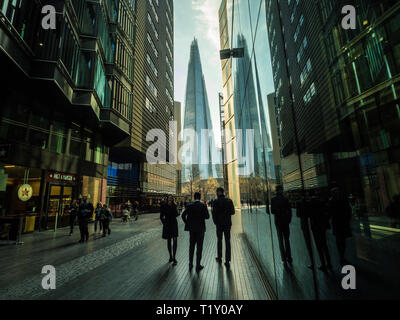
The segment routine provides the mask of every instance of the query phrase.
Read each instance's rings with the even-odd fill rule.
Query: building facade
[[[240,150],[228,154],[228,175],[230,195],[241,208],[242,226],[272,292],[280,299],[377,299],[394,297],[400,280],[395,270],[399,268],[399,255],[396,249],[399,224],[393,213],[390,198],[398,193],[398,161],[397,157],[399,120],[398,107],[398,39],[399,3],[395,1],[321,1],[317,2],[300,0],[233,1],[223,0],[219,12],[221,49],[244,49],[243,57],[222,60],[226,126],[234,128],[232,137],[226,137],[227,145],[240,146],[238,131],[242,128],[256,128],[252,116],[259,115],[260,139],[254,133],[254,145],[264,153],[253,153],[255,177],[244,174],[238,162],[233,172],[229,172],[240,157]],[[307,190],[313,190],[324,203],[328,203],[331,186],[339,186],[345,192],[351,211],[348,234],[343,247],[336,226],[327,226],[326,239],[321,240],[309,224],[310,219],[301,212],[300,197]],[[285,257],[279,223],[270,213],[268,201],[279,179],[292,206],[289,241],[292,260]],[[327,279],[321,244],[327,247],[333,272],[340,272],[344,262],[357,268],[357,290],[350,291],[342,290],[340,280]],[[357,30],[345,30],[342,26],[342,7],[351,4],[357,9]],[[266,115],[260,111],[266,104],[267,92],[276,92],[269,99],[269,111]],[[269,168],[278,168],[278,154],[280,154],[281,176]],[[344,247],[344,259],[339,258]],[[263,192],[258,191],[261,184]],[[257,177],[264,177],[261,182]]]
[[[139,169],[128,179],[110,179],[109,197],[118,211],[121,203],[134,200],[148,206],[157,201],[166,194],[175,194],[177,189],[173,187],[176,180],[176,175],[173,164],[163,164],[151,165],[147,163],[146,153],[149,147],[153,142],[145,140],[148,132],[153,129],[162,129],[169,138],[169,122],[174,119],[174,86],[174,58],[173,1],[145,0],[147,1],[130,1],[134,6],[135,10],[132,14],[134,37],[132,42],[126,43],[127,53],[121,53],[124,62],[129,64],[129,73],[127,81],[131,86],[133,96],[130,102],[132,124],[129,137],[112,148],[110,156],[111,161],[110,168],[121,165]],[[162,151],[169,155],[169,142],[167,138],[167,144]],[[125,35],[117,25],[116,32],[121,34],[123,40]]]
[[[56,8],[56,30],[46,30],[42,28],[42,5],[37,1],[0,1],[0,58],[3,72],[2,87],[0,137],[3,150],[0,168],[2,184],[1,197],[3,218],[12,221],[20,215],[31,215],[24,222],[26,231],[64,226],[68,223],[68,212],[64,209],[73,200],[87,195],[91,202],[105,202],[108,158],[110,147],[126,138],[129,134],[131,119],[130,109],[120,101],[121,96],[115,98],[116,86],[110,74],[114,62],[116,41],[111,28],[118,18],[116,11],[116,2],[56,1],[47,1]],[[22,201],[17,192],[24,183],[32,187],[21,190],[31,199]]]

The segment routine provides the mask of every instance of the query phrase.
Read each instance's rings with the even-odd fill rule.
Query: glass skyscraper
[[[188,69],[185,104],[184,127],[184,142],[188,148],[184,147],[182,156],[183,168],[183,182],[192,181],[197,179],[206,180],[215,175],[212,164],[212,150],[214,150],[214,139],[207,135],[202,136],[205,130],[212,130],[212,125],[206,87],[202,67],[198,43],[195,38],[191,45],[190,59]]]

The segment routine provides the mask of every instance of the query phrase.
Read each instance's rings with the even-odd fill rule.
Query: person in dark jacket
[[[167,240],[167,245],[170,257],[169,262],[172,262],[175,267],[177,264],[176,256],[177,248],[177,239],[179,235],[178,232],[178,225],[177,218],[179,215],[176,205],[172,196],[168,196],[167,202],[161,204],[161,208],[160,219],[163,225],[163,229],[162,238]]]
[[[352,212],[350,204],[347,198],[342,190],[338,187],[331,188],[331,196],[328,202],[328,211],[332,222],[332,226],[333,232],[336,238],[336,242],[340,258],[340,262],[342,266],[346,265],[348,263],[345,259],[346,243],[346,239],[352,237],[351,227],[350,225]]]
[[[188,207],[183,213],[182,218],[186,226],[185,230],[190,232],[189,262],[189,269],[191,270],[193,267],[194,250],[197,245],[196,260],[196,271],[198,272],[204,268],[201,264],[203,245],[206,228],[205,220],[209,219],[210,217],[207,206],[201,202],[201,193],[195,193],[194,196],[195,202]]]
[[[113,218],[111,212],[106,204],[104,204],[102,208],[100,216],[100,220],[102,224],[103,230],[103,237],[106,237],[106,234],[110,235],[111,233],[110,224]]]
[[[101,203],[98,203],[96,208],[95,210],[95,214],[94,231],[96,234],[97,230],[97,225],[99,225],[99,229],[101,233],[102,229],[102,220],[100,218],[102,211],[103,207]]]
[[[271,203],[271,210],[274,217],[276,229],[278,237],[279,245],[282,261],[285,263],[292,263],[293,261],[291,253],[290,240],[290,225],[292,217],[291,207],[289,201],[283,194],[283,186],[276,186],[276,195],[272,198]]]
[[[309,196],[310,198],[309,192],[303,191],[300,199],[296,201],[296,214],[299,219],[300,217],[300,224],[307,250],[311,263],[307,268],[314,269],[314,262],[313,251],[312,246],[311,231],[309,227],[309,217],[310,219],[309,210]]]
[[[235,213],[235,208],[233,203],[231,199],[225,197],[224,190],[223,188],[218,188],[216,192],[217,196],[217,199],[213,201],[212,214],[213,222],[215,223],[216,227],[218,243],[217,247],[218,253],[216,260],[220,265],[222,262],[222,238],[225,237],[225,264],[228,269],[230,267],[231,257],[231,245],[230,240],[231,236],[232,218],[231,218]]]
[[[76,200],[73,200],[69,208],[69,213],[70,213],[69,218],[70,230],[70,234],[68,235],[72,236],[76,219],[78,212],[79,208],[78,204]]]
[[[84,197],[79,205],[78,216],[79,225],[81,236],[79,243],[82,243],[89,240],[89,236],[88,225],[90,219],[92,218],[94,210],[93,204],[87,201],[87,197]]]
[[[329,219],[324,203],[316,194],[314,190],[309,191],[309,196],[307,208],[310,219],[311,228],[320,260],[321,264],[319,268],[321,271],[325,272],[332,269],[331,261],[328,247],[326,233],[328,229],[330,229]]]

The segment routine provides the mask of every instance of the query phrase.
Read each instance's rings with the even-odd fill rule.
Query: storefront
[[[84,197],[88,197],[89,201],[95,205],[100,202],[105,203],[106,188],[106,179],[84,176],[81,177],[75,174],[65,173],[55,171],[30,168],[8,164],[5,165],[0,167],[0,223],[12,226],[11,238],[15,238],[16,233],[20,223],[23,223],[22,232],[32,232],[36,230],[40,231],[65,227],[69,225],[69,206],[73,200],[78,200]],[[22,185],[27,187],[21,191]]]
[[[41,228],[46,229],[53,229],[67,226],[69,223],[69,212],[68,208],[73,200],[78,199],[79,195],[79,179],[76,175],[51,171],[47,171],[46,176],[46,184],[45,205],[46,209],[44,212],[44,216],[40,217],[41,224]]]

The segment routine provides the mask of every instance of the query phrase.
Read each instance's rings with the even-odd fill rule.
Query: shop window
[[[65,152],[66,140],[65,128],[63,123],[58,122],[54,122],[51,135],[50,146],[50,150],[51,152],[55,152],[61,154]]]

